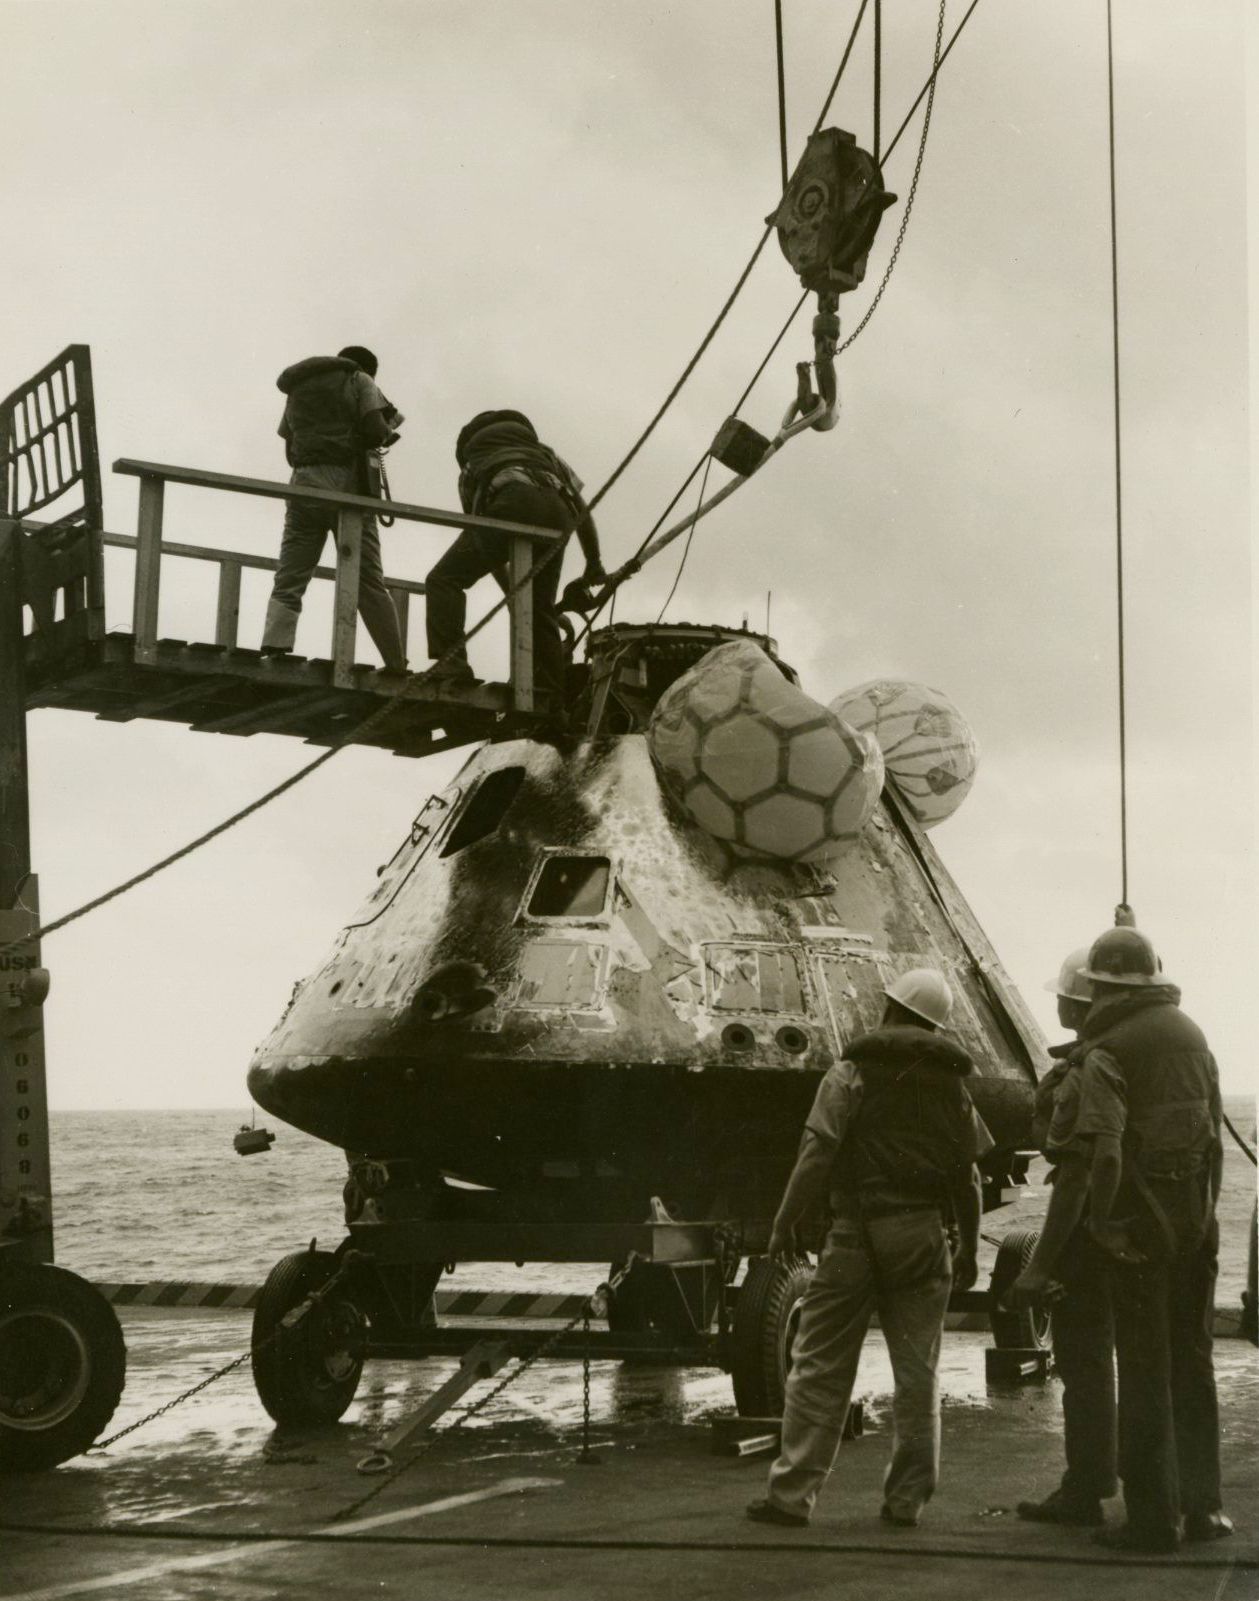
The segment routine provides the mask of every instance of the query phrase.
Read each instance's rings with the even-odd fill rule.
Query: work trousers
[[[808,1516],[834,1463],[854,1385],[862,1346],[873,1313],[877,1308],[894,1375],[892,1456],[883,1483],[884,1502],[895,1517],[915,1520],[937,1484],[940,1448],[940,1416],[937,1371],[943,1323],[951,1287],[950,1257],[940,1214],[935,1208],[904,1211],[861,1221],[842,1217],[833,1227],[802,1305],[786,1389],[780,1454],[770,1470],[768,1497],[780,1509]]]
[[[1054,1362],[1063,1386],[1062,1402],[1066,1466],[1061,1485],[1062,1495],[1073,1501],[1101,1500],[1114,1496],[1118,1487],[1113,1315],[1111,1301],[1109,1261],[1093,1241],[1085,1225],[1079,1226],[1066,1244],[1056,1271],[1066,1293],[1053,1307],[1052,1332]]]
[[[337,514],[334,508],[297,501],[287,502],[279,561],[266,618],[263,646],[288,650],[293,648],[302,600],[330,532],[336,533]],[[358,611],[386,666],[398,671],[406,667],[406,653],[393,600],[384,583],[379,537],[375,516],[363,516]],[[319,464],[294,468],[290,481],[293,485],[355,493],[363,489],[356,464]]]
[[[486,575],[494,574],[504,589],[508,588],[509,537],[488,530],[465,529],[432,569],[425,579],[428,652],[434,660],[458,650],[452,660],[467,660],[461,649],[466,627],[466,591]],[[556,604],[564,551],[534,546],[530,548],[534,564],[544,555],[552,557],[532,581],[535,688],[560,696],[565,689],[565,664]],[[558,492],[514,482],[501,488],[481,510],[484,515],[525,524],[571,531],[574,521],[573,512]]]
[[[1110,1265],[1118,1374],[1119,1470],[1129,1524],[1140,1536],[1158,1541],[1177,1529],[1181,1514],[1206,1514],[1221,1509],[1218,1406],[1213,1367],[1213,1315],[1217,1262],[1215,1224],[1207,1241],[1195,1249],[1183,1250],[1169,1261]]]

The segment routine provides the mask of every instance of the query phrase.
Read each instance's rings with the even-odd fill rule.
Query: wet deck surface
[[[1086,1534],[1021,1524],[1012,1512],[1017,1499],[1051,1489],[1061,1469],[1058,1385],[990,1391],[983,1380],[983,1334],[950,1334],[944,1354],[945,1440],[942,1487],[915,1531],[892,1531],[878,1521],[880,1481],[888,1447],[889,1370],[877,1335],[869,1340],[858,1390],[866,1399],[867,1433],[846,1446],[808,1531],[778,1531],[747,1523],[742,1507],[762,1492],[766,1463],[712,1456],[708,1417],[732,1410],[728,1379],[717,1373],[594,1364],[591,1411],[599,1466],[580,1465],[581,1368],[567,1363],[538,1366],[511,1387],[473,1425],[432,1443],[419,1460],[391,1483],[359,1476],[354,1467],[376,1436],[449,1374],[451,1363],[372,1364],[346,1421],[335,1428],[282,1435],[273,1430],[254,1395],[247,1367],[102,1454],[70,1463],[53,1474],[4,1480],[0,1597],[128,1596],[138,1601],[285,1596],[441,1598],[685,1596],[689,1598],[846,1595],[877,1601],[916,1586],[942,1601],[983,1594],[1018,1595],[1021,1601],[1104,1597],[1162,1601],[1255,1601],[1259,1587],[1259,1359],[1237,1339],[1218,1342],[1226,1502],[1238,1528],[1232,1539],[1160,1559],[1126,1560],[1098,1550]],[[246,1316],[126,1313],[130,1380],[114,1427],[133,1421],[239,1354],[249,1338]],[[347,1511],[377,1485],[374,1500]]]

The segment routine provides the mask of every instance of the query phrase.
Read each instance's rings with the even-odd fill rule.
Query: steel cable
[[[1107,0],[1107,54],[1109,189],[1111,250],[1113,406],[1116,538],[1118,697],[1118,726],[1120,795],[1121,903],[1128,904],[1128,865],[1124,576],[1123,543],[1120,370],[1120,343],[1117,226],[1116,152],[1114,88],[1114,63],[1111,0]]]
[[[906,233],[924,160],[939,70],[977,6],[979,0],[973,0],[946,47],[941,49],[947,0],[940,0],[931,73],[888,147],[885,157],[891,155],[925,95],[927,101],[918,153],[904,211],[890,258],[876,292],[856,328],[838,348],[838,355],[851,346],[869,323],[883,296],[895,268]],[[732,414],[736,417],[809,297],[807,290],[799,299],[738,400]],[[711,457],[707,451],[695,465],[664,511],[641,541],[630,559],[631,570],[625,577],[633,576],[633,564],[651,541],[700,469]],[[610,589],[603,596],[584,624],[574,643],[574,649],[592,630],[595,622],[615,591]],[[865,8],[863,4],[841,65],[841,76]],[[838,75],[814,131],[819,127],[838,85]]]
[[[774,0],[778,105],[781,180],[784,193],[789,183],[786,110],[782,0]]]
[[[741,292],[773,231],[772,224],[766,226],[737,282],[699,346],[645,428],[589,502],[591,510],[595,509],[628,467],[665,415],[709,347]],[[841,80],[853,48],[869,0],[862,0],[838,69],[813,131],[820,128]]]
[[[396,698],[392,698],[326,751],[237,812],[130,879],[20,938],[0,946],[0,955],[37,941],[129,892],[237,825],[295,786],[396,710]],[[715,335],[751,271],[772,229],[767,228],[733,291],[690,362],[650,425],[590,502],[591,511],[620,476],[668,408]],[[431,678],[489,624],[504,608],[554,560],[561,558],[566,541],[558,539],[515,585],[468,630],[462,641],[414,678],[421,683]],[[979,2],[973,0],[945,50],[940,54],[937,30],[937,58],[929,82],[919,94],[886,153],[890,155],[925,94],[933,95],[938,71]],[[862,0],[841,61],[813,132],[819,130],[845,71],[868,1]],[[807,298],[802,296],[739,401],[741,407]],[[710,456],[704,453],[638,550],[642,551]],[[896,254],[867,313],[841,350],[851,344],[869,320],[887,282]],[[584,638],[611,595],[605,595],[578,638]],[[925,149],[924,138],[915,172],[915,185]],[[895,248],[898,253],[908,215],[908,208]],[[941,27],[945,0],[941,0]]]

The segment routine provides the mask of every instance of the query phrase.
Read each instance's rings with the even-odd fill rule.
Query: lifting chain
[[[590,1450],[590,1423],[591,1415],[590,1392],[591,1365],[590,1344],[590,1319],[588,1303],[583,1319],[582,1396],[582,1446],[576,1461],[581,1465],[600,1465],[601,1459]]]
[[[610,1299],[628,1276],[639,1254],[631,1251],[620,1268],[588,1297],[579,1312],[562,1327],[551,1334],[531,1353],[486,1392],[464,1408],[447,1427],[430,1433],[418,1448],[389,1472],[378,1479],[371,1489],[335,1514],[335,1520],[345,1519],[368,1504],[427,1453],[439,1437],[446,1437],[461,1430],[573,1332],[579,1323],[583,1325],[585,1344],[583,1359],[583,1446],[578,1461],[589,1460],[590,1396],[589,1383],[589,1329],[591,1316],[606,1317]]]
[[[347,1272],[348,1264],[342,1263],[325,1283],[290,1310],[265,1339],[254,1345],[205,1378],[141,1418],[88,1448],[89,1453],[105,1451],[122,1439],[175,1409],[236,1370],[300,1324],[320,1302],[330,1294]]]

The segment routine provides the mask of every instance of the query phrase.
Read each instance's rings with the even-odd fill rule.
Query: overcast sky
[[[1,391],[74,339],[92,345],[103,452],[281,478],[276,374],[291,361],[360,341],[380,352],[382,386],[409,419],[390,472],[400,498],[455,505],[454,434],[476,409],[518,406],[594,486],[650,417],[736,279],[780,190],[771,0],[502,0],[268,4],[0,0],[6,60],[4,177],[8,290],[0,307]],[[975,791],[934,840],[1045,1026],[1054,1027],[1044,985],[1067,950],[1106,928],[1119,893],[1105,19],[1103,0],[983,0],[942,73],[918,198],[896,273],[871,324],[842,362],[842,425],[796,443],[699,531],[670,618],[760,624],[772,588],[773,633],[818,700],[880,674],[918,678],[947,692],[972,721],[984,755]],[[1129,666],[1131,898],[1237,1091],[1253,1083],[1254,894],[1250,702],[1244,49],[1242,0],[1115,0]],[[50,1098],[55,1106],[242,1106],[248,1056],[459,756],[412,762],[353,750],[195,858],[46,943]],[[310,757],[299,743],[39,711],[30,720],[34,846],[45,917],[58,915],[211,825]],[[799,293],[789,268],[771,245],[708,357],[599,518],[609,566],[634,548],[730,408]],[[828,87],[858,1],[786,0],[786,77],[793,163]],[[171,491],[167,536],[274,553],[282,514],[275,504]],[[883,125],[887,139],[928,73],[936,7],[927,0],[886,0]],[[191,565],[167,578],[160,629],[170,637],[212,638],[212,573]],[[751,423],[772,432],[810,345],[803,318],[744,409]],[[870,140],[869,37],[860,43],[829,121]],[[400,525],[385,535],[387,569],[419,578],[442,546],[441,532]],[[618,606],[620,618],[653,618],[675,576],[676,550],[643,573]],[[885,220],[865,285],[841,309],[853,328],[883,270],[902,212]],[[136,482],[106,474],[107,525],[133,532]],[[109,558],[109,624],[129,626],[130,558]],[[307,607],[299,648],[327,654],[327,599]],[[888,164],[889,186],[908,192],[918,120]],[[241,639],[256,642],[266,590],[247,581]],[[485,672],[503,659],[493,638],[473,656]],[[426,662],[415,619],[412,664]]]

